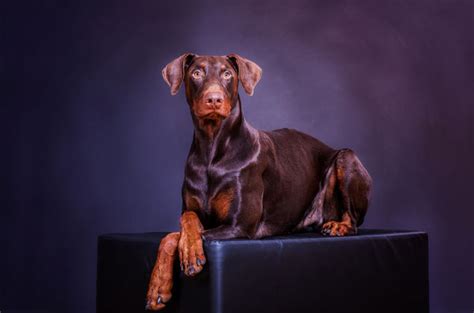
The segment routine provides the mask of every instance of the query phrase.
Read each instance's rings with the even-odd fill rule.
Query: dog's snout
[[[211,83],[204,87],[202,91],[193,102],[193,107],[194,113],[199,117],[209,117],[209,115],[217,116],[226,118],[232,109],[230,101],[224,87],[216,83]]]
[[[207,92],[205,99],[205,103],[209,106],[216,107],[216,108],[221,106],[223,104],[224,100],[224,95],[220,92],[209,92],[208,94]]]

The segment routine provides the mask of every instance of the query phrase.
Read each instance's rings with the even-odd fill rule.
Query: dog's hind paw
[[[330,221],[322,225],[321,232],[321,233],[326,236],[343,236],[355,234],[355,229],[349,224],[342,222]]]

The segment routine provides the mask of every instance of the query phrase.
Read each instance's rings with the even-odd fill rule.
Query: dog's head
[[[261,77],[262,71],[260,67],[255,63],[236,54],[232,54],[225,56],[199,56],[189,53],[185,53],[168,64],[162,71],[163,77],[167,84],[170,86],[172,95],[177,94],[182,82],[185,81],[186,97],[192,114],[199,123],[199,126],[215,128],[220,126],[222,120],[228,117],[235,106],[238,98],[238,83],[240,81],[244,89],[249,95],[253,95],[254,89]]]

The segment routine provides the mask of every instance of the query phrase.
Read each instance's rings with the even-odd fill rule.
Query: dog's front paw
[[[179,241],[179,250],[181,269],[188,276],[194,276],[199,273],[203,269],[203,265],[206,263],[201,236],[199,233],[191,233],[182,232],[181,237]]]
[[[343,236],[355,234],[355,230],[351,225],[346,223],[333,221],[330,221],[322,225],[321,232],[321,233],[326,236]]]
[[[172,282],[167,282],[160,279],[153,279],[149,286],[146,299],[146,303],[145,310],[160,310],[164,308],[166,303],[171,299],[171,288]],[[170,276],[170,280],[172,279]]]

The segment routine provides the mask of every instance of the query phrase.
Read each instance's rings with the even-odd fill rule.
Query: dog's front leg
[[[178,242],[180,237],[180,232],[173,232],[164,237],[161,241],[158,251],[157,259],[152,272],[148,288],[146,309],[151,310],[159,310],[165,308],[165,303],[169,301],[171,297],[171,292],[173,284],[173,266],[177,251]]]
[[[185,211],[182,215],[180,220],[181,226],[181,234],[178,246],[181,268],[187,276],[193,276],[201,271],[206,261],[204,253],[203,244],[201,237],[203,227],[197,215],[194,211]]]
[[[166,303],[170,300],[173,283],[173,264],[178,250],[182,269],[186,275],[191,276],[195,275],[201,271],[203,266],[206,261],[203,249],[201,236],[202,230],[202,226],[196,213],[192,211],[187,211],[181,215],[181,232],[170,233],[162,239],[158,250],[158,254],[148,287],[146,309],[151,310],[160,310],[164,308]]]

